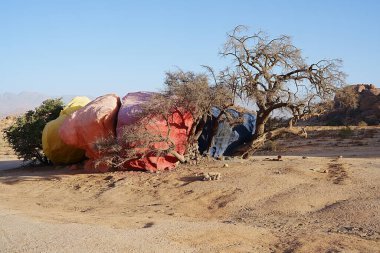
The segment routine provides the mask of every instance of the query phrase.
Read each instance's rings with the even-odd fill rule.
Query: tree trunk
[[[45,157],[45,160],[44,157],[36,147],[35,154],[35,156],[40,163],[41,164],[48,164],[48,159],[47,161]]]
[[[260,138],[265,132],[265,125],[268,120],[269,116],[269,113],[265,114],[261,112],[258,112],[257,115],[255,130],[255,132],[253,136],[253,140]]]
[[[188,142],[185,153],[186,156],[190,157],[190,160],[195,157],[199,156],[198,145],[198,140],[202,133],[205,124],[207,119],[207,114],[204,114],[203,116],[199,118],[195,121],[194,122],[189,134]]]
[[[256,139],[263,135],[265,132],[265,123],[261,122],[257,122],[256,125],[255,133],[254,134],[253,139]]]

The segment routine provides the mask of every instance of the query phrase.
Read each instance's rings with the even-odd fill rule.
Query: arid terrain
[[[3,133],[2,130],[10,126],[14,122],[15,118],[13,117],[8,117],[0,120],[0,132],[1,130],[0,137],[0,160],[10,160],[17,159],[17,157],[12,149],[8,144],[3,137]]]
[[[288,252],[380,252],[380,127],[354,127],[350,130],[334,127],[314,127],[308,129],[308,139],[289,137],[273,142],[267,148],[246,160],[226,157],[222,160],[203,161],[197,165],[182,165],[174,171],[151,174],[143,172],[117,172],[101,174],[88,174],[80,170],[71,170],[67,167],[26,168],[0,171],[0,252]],[[220,180],[204,181],[202,175],[210,172],[220,173]],[[2,152],[2,160],[6,159],[8,155]],[[277,155],[283,156],[279,161]]]
[[[18,160],[12,148],[6,142],[3,137],[3,133],[1,130],[7,127],[8,127],[14,122],[15,118],[13,117],[8,117],[0,120],[0,171],[18,167],[22,165],[22,161]]]

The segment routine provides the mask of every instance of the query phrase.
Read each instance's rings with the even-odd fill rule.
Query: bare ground
[[[27,168],[0,172],[0,251],[11,252],[288,252],[380,252],[380,127],[357,128],[347,134],[333,128],[309,129],[309,139],[290,138],[276,141],[278,151],[263,151],[247,160],[235,159],[205,162],[194,166],[182,166],[174,171],[155,174],[139,172],[117,172],[101,174],[86,174],[79,170],[73,171],[65,167],[49,168]],[[213,172],[221,173],[221,180],[204,182],[199,174]],[[282,155],[282,161],[276,161],[277,155]]]

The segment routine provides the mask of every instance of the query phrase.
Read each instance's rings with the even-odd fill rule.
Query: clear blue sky
[[[108,93],[116,93],[121,96],[130,91],[145,90],[156,90],[161,89],[165,71],[174,70],[177,66],[185,70],[202,71],[201,65],[209,65],[219,69],[226,65],[217,53],[226,39],[226,33],[239,24],[247,25],[254,31],[263,30],[274,36],[285,34],[292,36],[295,45],[302,49],[304,55],[311,61],[327,58],[341,58],[344,62],[343,70],[349,75],[347,81],[351,83],[373,83],[380,87],[380,1],[376,0],[274,1],[217,1],[187,1],[183,0],[171,1],[63,0],[0,0],[0,92],[9,92],[34,91],[54,95],[72,94],[96,96]]]

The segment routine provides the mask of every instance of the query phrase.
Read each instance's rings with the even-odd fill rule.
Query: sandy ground
[[[6,118],[0,119],[0,171],[5,170],[17,168],[23,165],[23,161],[18,159],[16,155],[13,150],[3,137],[3,133],[2,131],[3,129],[12,125],[15,119],[14,117],[10,117]]]
[[[139,172],[117,172],[101,174],[87,174],[80,170],[72,171],[65,167],[49,168],[26,168],[14,170],[0,171],[0,252],[288,252],[380,252],[380,128],[359,128],[343,138],[337,129],[312,129],[308,139],[294,138],[276,141],[277,151],[263,151],[247,160],[237,158],[219,161],[210,161],[195,165],[181,166],[174,171],[155,174]],[[222,179],[215,181],[202,181],[201,172],[219,172]],[[278,154],[282,155],[282,162],[276,159]]]

